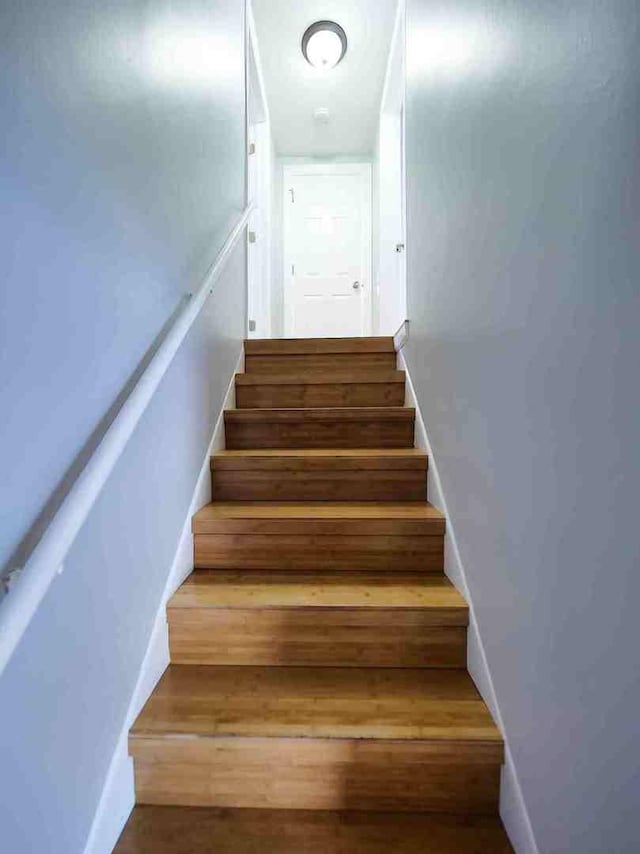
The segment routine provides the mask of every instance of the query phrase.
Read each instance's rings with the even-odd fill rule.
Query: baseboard
[[[128,737],[129,729],[169,663],[168,633],[164,609],[160,609],[156,618],[129,708],[111,761],[85,849],[85,854],[111,854],[135,803],[133,764],[128,752]]]
[[[128,732],[169,663],[169,642],[166,609],[167,602],[193,569],[193,545],[191,522],[193,515],[211,500],[210,456],[217,450],[224,448],[224,409],[235,408],[235,373],[243,371],[244,355],[242,351],[228,388],[214,431],[213,436],[201,468],[185,522],[183,526],[163,595],[156,616],[147,648],[121,733],[108,770],[103,789],[83,854],[111,854],[135,803],[133,763],[128,753]]]
[[[400,352],[406,345],[408,343],[410,331],[410,321],[406,318],[396,332],[393,338],[396,352]]]
[[[428,478],[429,501],[444,513],[447,519],[447,527],[445,539],[445,573],[466,599],[469,605],[470,619],[468,638],[468,670],[502,733],[505,743],[505,764],[502,771],[500,799],[500,814],[512,844],[518,854],[539,854],[532,827],[511,753],[493,681],[475,616],[472,598],[470,594],[465,571],[456,539],[455,532],[447,506],[438,469],[404,353],[398,352],[398,367],[406,372],[406,405],[416,409],[415,436],[416,447],[425,450],[429,457]]]

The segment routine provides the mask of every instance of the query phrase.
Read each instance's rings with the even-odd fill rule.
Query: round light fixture
[[[343,28],[333,21],[318,21],[310,26],[305,32],[302,39],[302,52],[306,60],[313,66],[320,69],[331,69],[338,65],[345,56],[347,49],[347,37]]]

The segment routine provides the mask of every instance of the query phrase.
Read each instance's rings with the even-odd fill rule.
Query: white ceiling
[[[358,155],[373,153],[382,89],[398,0],[252,0],[259,48],[277,154],[285,156]],[[307,27],[318,20],[334,20],[345,29],[348,40],[348,51],[340,65],[329,71],[320,71],[311,67],[301,53],[301,38]],[[314,110],[321,107],[329,108],[331,115],[329,124],[322,124],[313,119]]]

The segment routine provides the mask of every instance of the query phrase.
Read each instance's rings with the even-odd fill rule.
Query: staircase
[[[246,371],[236,377],[237,409],[225,412],[226,446],[211,459],[213,502],[194,517],[195,570],[171,600],[168,609],[171,663],[129,734],[139,805],[134,812],[117,848],[118,852],[194,852],[206,837],[206,850],[267,852],[332,851],[510,852],[497,814],[503,741],[466,670],[467,604],[443,574],[445,519],[426,499],[427,456],[413,447],[415,411],[404,406],[405,381],[390,338],[246,341]]]

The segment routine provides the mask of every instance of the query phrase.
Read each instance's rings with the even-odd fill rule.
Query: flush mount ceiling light
[[[331,69],[338,65],[345,56],[347,49],[347,37],[343,28],[333,21],[318,21],[310,26],[303,35],[302,42],[302,52],[306,60],[313,66],[320,69]]]

